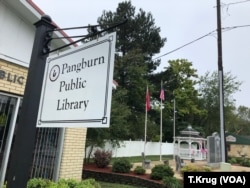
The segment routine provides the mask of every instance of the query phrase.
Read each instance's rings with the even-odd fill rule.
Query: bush
[[[241,164],[244,160],[243,158],[239,157],[236,158],[237,163],[236,161],[237,164]]]
[[[98,168],[103,168],[108,166],[111,160],[112,156],[112,151],[107,151],[98,149],[98,151],[97,149],[94,153],[94,161]]]
[[[27,188],[47,188],[52,186],[53,182],[51,180],[39,178],[33,178],[35,179],[30,179],[27,184]]]
[[[163,183],[164,187],[173,188],[181,188],[183,187],[181,182],[180,181],[180,180],[175,177],[164,177],[163,179]]]
[[[236,164],[237,163],[237,159],[235,158],[231,158],[227,161],[232,164]]]
[[[74,188],[101,188],[101,185],[93,179],[86,179],[86,180],[79,182],[79,184]],[[59,186],[58,188],[60,188]]]
[[[112,166],[112,170],[113,172],[122,173],[126,173],[130,172],[130,170],[132,167],[132,165],[129,160],[125,159],[126,158],[123,158],[119,159],[115,161],[114,162]]]
[[[142,175],[145,174],[146,170],[141,166],[136,166],[134,170],[134,173],[138,175]]]
[[[58,183],[60,186],[61,187],[66,187],[67,185],[67,188],[74,188],[78,185],[78,181],[77,181],[73,179],[69,179],[65,180],[66,179],[60,179],[58,182]]]
[[[164,165],[160,164],[162,165],[157,165],[154,167],[152,169],[150,176],[151,179],[157,180],[161,180],[164,179],[162,178],[166,176],[168,177],[172,177],[174,176],[174,172],[172,168],[171,167],[167,165]]]
[[[204,166],[189,165],[187,165],[182,168],[181,169],[181,173],[183,176],[184,172],[210,172],[212,171],[210,167]]]
[[[64,179],[59,180],[58,183],[56,183],[50,180],[39,178],[33,178],[35,179],[30,179],[27,184],[27,188],[101,188],[100,184],[93,179],[88,179],[81,181],[78,182],[78,181],[71,179],[66,180]]]
[[[244,160],[239,164],[246,167],[250,167],[250,160],[246,159]]]

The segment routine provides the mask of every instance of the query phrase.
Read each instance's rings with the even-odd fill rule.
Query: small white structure
[[[182,131],[180,131],[180,136],[174,137],[174,155],[176,155],[180,156],[181,159],[198,160],[206,160],[207,156],[207,139],[201,137],[199,132],[193,129],[191,125],[188,125],[188,127]]]

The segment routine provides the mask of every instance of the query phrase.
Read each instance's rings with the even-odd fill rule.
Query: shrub
[[[244,160],[239,164],[246,167],[250,167],[250,160],[246,159]]]
[[[152,169],[150,176],[151,179],[158,180],[162,180],[164,176],[172,177],[174,176],[174,172],[172,168],[171,167],[167,165],[164,165],[160,164],[162,165],[157,165],[154,167]]]
[[[112,151],[108,151],[97,149],[94,153],[94,161],[98,168],[103,168],[109,165],[110,162],[112,157]]]
[[[58,185],[59,183],[60,187],[64,187],[67,186],[67,188],[75,188],[78,183],[79,182],[73,179],[66,179],[68,180],[64,179],[60,179],[58,182]]]
[[[232,164],[236,164],[237,163],[237,159],[235,158],[231,158],[227,161]]]
[[[164,187],[173,188],[181,188],[183,187],[181,182],[180,181],[180,180],[175,177],[164,177],[163,179],[163,183]]]
[[[129,160],[128,160],[124,158],[120,158],[122,159],[119,159],[115,161],[114,162],[112,166],[112,171],[115,172],[122,173],[126,173],[130,172],[130,170],[132,167],[132,165]]]
[[[32,178],[34,179],[30,179],[27,184],[27,188],[47,188],[51,186],[53,182],[51,180],[39,178]]]
[[[243,158],[239,157],[236,158],[237,163],[236,161],[237,164],[241,164],[244,160]]]
[[[181,173],[183,176],[184,172],[210,172],[212,171],[210,167],[206,166],[201,166],[191,165],[187,165],[182,168],[181,169]]]
[[[146,170],[141,166],[136,166],[134,170],[134,173],[138,175],[142,175],[145,174]]]
[[[93,179],[86,179],[86,180],[79,182],[79,184],[74,188],[101,188],[100,184]]]
[[[66,180],[64,179],[59,180],[58,183],[53,182],[50,180],[39,178],[33,178],[35,179],[30,179],[27,184],[27,188],[101,188],[100,184],[93,179],[88,179],[81,181],[78,182],[78,181],[71,179]]]

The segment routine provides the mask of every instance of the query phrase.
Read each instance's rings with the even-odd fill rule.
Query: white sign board
[[[77,48],[71,49],[58,55],[54,55],[47,58],[46,66],[43,84],[43,89],[41,95],[39,110],[37,123],[37,127],[109,127],[112,90],[115,46],[116,38],[116,32],[105,36],[79,46]]]

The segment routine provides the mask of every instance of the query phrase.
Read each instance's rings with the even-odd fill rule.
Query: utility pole
[[[222,43],[221,24],[221,11],[220,0],[217,0],[217,25],[218,49],[218,71],[219,85],[220,103],[220,127],[221,145],[221,158],[222,162],[226,162],[226,155],[227,153],[225,145],[225,132],[224,113],[224,94],[223,85],[224,87],[223,80],[223,74],[222,55]]]
[[[40,99],[43,82],[46,60],[48,56],[49,51],[49,47],[52,35],[55,28],[50,17],[45,15],[46,16],[42,16],[41,20],[35,23],[36,29],[35,38],[31,58],[27,79],[20,116],[19,124],[17,129],[16,136],[13,147],[13,151],[11,155],[10,162],[10,167],[7,179],[7,188],[26,188],[28,180],[30,177],[30,173],[32,162],[33,152],[35,148],[36,130],[36,125]]]

